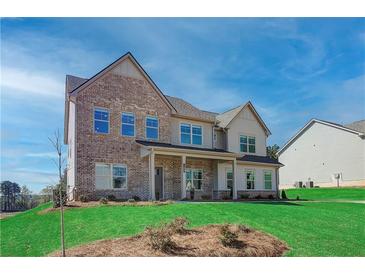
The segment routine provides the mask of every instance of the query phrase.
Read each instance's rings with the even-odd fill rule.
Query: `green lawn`
[[[315,200],[361,200],[365,201],[365,188],[313,188],[309,189],[304,188],[300,189],[291,189],[285,190],[288,198],[292,199],[296,199],[298,195],[300,199]]]
[[[213,223],[243,223],[266,232],[270,233],[287,242],[291,249],[286,255],[291,256],[365,256],[365,228],[364,224],[365,204],[321,202],[243,203],[177,203],[168,205],[139,207],[127,206],[113,206],[105,205],[92,208],[77,208],[65,210],[66,245],[69,247],[101,239],[132,235],[142,231],[146,225],[154,224],[164,220],[170,220],[177,216],[186,216],[191,222],[193,227]],[[50,205],[44,205],[37,208],[0,221],[1,227],[1,256],[43,256],[59,248],[59,212],[52,212],[42,215],[36,213]]]

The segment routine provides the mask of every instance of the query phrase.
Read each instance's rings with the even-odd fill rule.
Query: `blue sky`
[[[56,182],[56,168],[51,160],[54,153],[47,139],[57,128],[63,129],[65,75],[70,74],[83,77],[90,77],[126,52],[130,50],[157,84],[166,94],[183,98],[202,109],[213,111],[222,111],[251,100],[272,131],[269,144],[276,143],[280,146],[310,119],[314,117],[340,123],[347,123],[365,118],[365,19],[216,19],[1,19],[1,181],[6,179],[27,185],[34,191],[38,191],[45,186]]]

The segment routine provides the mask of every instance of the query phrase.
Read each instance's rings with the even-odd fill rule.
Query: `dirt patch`
[[[232,246],[228,247],[223,245],[221,241],[221,225],[209,225],[193,229],[186,230],[186,233],[175,233],[172,237],[174,243],[174,248],[166,252],[154,249],[151,246],[148,236],[144,233],[131,237],[97,241],[93,243],[71,248],[66,251],[66,256],[81,256],[96,257],[100,256],[107,257],[127,257],[131,256],[135,257],[178,256],[201,257],[273,257],[280,256],[289,249],[285,243],[270,235],[253,229],[246,230],[238,230],[237,234],[238,236],[236,243]],[[50,256],[60,256],[59,252],[50,254]],[[236,225],[230,225],[232,229],[236,229]]]
[[[161,206],[170,204],[174,203],[173,201],[169,200],[165,201],[148,201],[128,202],[108,201],[109,202],[105,205],[107,206]],[[72,208],[84,208],[100,206],[102,204],[98,201],[83,202],[77,201],[71,201],[73,202],[68,202],[66,206],[64,206],[65,211],[66,210]],[[47,208],[38,212],[39,215],[45,214],[49,212],[59,211],[59,208],[55,208],[51,207],[52,208]]]
[[[0,212],[0,219],[4,219],[15,215],[19,213],[21,213],[21,211],[17,212]]]

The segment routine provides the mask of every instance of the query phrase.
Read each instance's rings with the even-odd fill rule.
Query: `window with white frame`
[[[246,183],[247,189],[255,189],[255,175],[254,170],[246,170],[245,175],[246,179]]]
[[[227,189],[232,189],[233,187],[233,175],[232,170],[226,170],[226,185]]]
[[[181,144],[187,144],[202,145],[202,126],[189,124],[185,123],[181,123],[180,126],[180,140]]]
[[[100,133],[105,134],[109,133],[109,111],[106,109],[99,108],[95,108],[94,111],[94,132],[96,133]]]
[[[202,127],[197,125],[192,125],[192,144],[197,145],[202,145]]]
[[[264,181],[265,189],[272,189],[272,171],[264,171]]]
[[[147,116],[146,119],[146,138],[149,139],[153,139],[157,140],[158,139],[159,131],[159,125],[158,118],[156,117],[151,116]]]
[[[133,113],[122,112],[121,125],[121,135],[124,136],[135,136],[135,118]]]
[[[186,169],[186,183],[187,189],[192,188],[193,188],[196,190],[200,190],[202,185],[202,176],[203,172],[202,169]]]
[[[126,189],[127,187],[127,168],[125,165],[117,164],[107,164],[97,163],[95,169],[95,181],[96,189]]]
[[[240,144],[240,152],[243,152],[256,153],[256,141],[254,136],[240,135],[240,140],[239,138]]]

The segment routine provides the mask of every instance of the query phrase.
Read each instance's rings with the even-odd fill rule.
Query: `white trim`
[[[200,180],[201,181],[200,188],[198,189],[194,188],[195,191],[202,191],[202,187],[204,178],[203,177],[204,171],[203,173],[203,168],[186,168],[185,171],[186,174],[189,170],[191,173],[191,179],[193,187],[194,185],[194,177],[193,175],[194,171],[200,171],[202,176]],[[186,179],[187,176],[185,176],[185,185],[187,184]]]
[[[179,144],[182,145],[190,145],[200,147],[204,145],[204,126],[201,124],[200,124],[185,122],[180,121],[179,126]],[[190,127],[190,143],[182,143],[181,132],[181,125],[189,125]],[[193,129],[194,125],[196,127],[200,127],[201,129],[201,144],[193,144]],[[194,136],[200,136],[198,135],[194,134],[196,135]],[[185,132],[184,134],[186,134]]]
[[[273,190],[273,172],[272,170],[268,170],[264,169],[263,172],[263,184],[264,190]],[[266,188],[266,186],[265,173],[269,173],[271,176],[271,188],[269,189]]]
[[[245,133],[239,133],[239,149],[240,153],[252,155],[256,155],[257,153],[256,139],[257,139],[255,134]],[[241,141],[241,136],[243,136],[247,137],[247,147],[246,145],[247,150],[246,152],[242,151],[241,150],[241,144],[240,139]],[[249,152],[249,146],[250,146],[249,142],[249,138],[254,138],[255,142],[255,152]]]
[[[244,189],[249,190],[255,190],[256,188],[255,189],[256,183],[256,170],[254,168],[250,169],[251,168],[245,168],[244,171],[244,175],[246,188]],[[248,187],[247,189],[247,173],[248,171],[252,171],[253,173],[253,185],[254,187],[249,189]]]
[[[145,136],[146,140],[159,140],[159,125],[160,125],[158,116],[148,115],[145,118]],[[157,138],[148,138],[147,133],[147,128],[151,128],[155,129],[155,127],[147,126],[147,120],[148,118],[157,120]]]
[[[120,135],[124,137],[128,137],[132,138],[136,137],[136,118],[134,113],[132,112],[125,112],[123,111],[120,116],[121,121],[120,126]],[[134,116],[133,117],[134,122],[133,125],[133,135],[124,135],[123,132],[123,114],[130,115]],[[127,125],[131,125],[133,124],[127,123],[124,124]]]
[[[100,134],[105,135],[110,133],[110,110],[107,108],[95,106],[93,106],[92,118],[93,124],[93,133],[96,134]],[[105,132],[96,132],[95,129],[95,110],[104,111],[108,113],[108,132],[104,133]],[[97,121],[101,121],[105,122],[107,120],[102,120],[96,119]],[[76,118],[76,107],[75,109],[75,120]]]
[[[128,168],[126,164],[111,163],[99,162],[95,162],[94,176],[95,188],[97,190],[128,190]],[[99,165],[109,166],[109,179],[110,177],[109,184],[109,188],[103,188],[101,189],[96,187],[96,176],[97,178],[96,171],[96,166]],[[125,178],[126,180],[125,187],[119,188],[114,188],[113,185],[113,169],[114,165],[116,167],[121,167],[125,168],[126,173]]]
[[[322,120],[316,119],[312,119],[302,128],[291,138],[289,140],[277,153],[279,155],[290,145],[313,124],[316,123],[318,123],[332,127],[353,133],[359,135],[360,137],[363,133],[338,125],[327,122]]]

